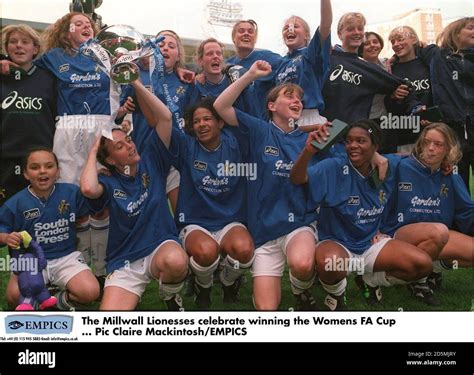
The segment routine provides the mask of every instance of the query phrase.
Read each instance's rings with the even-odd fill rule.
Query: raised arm
[[[92,199],[96,199],[102,196],[104,190],[103,186],[99,183],[98,179],[97,162],[97,153],[99,148],[101,137],[98,137],[95,143],[92,147],[89,153],[87,161],[81,175],[80,182],[80,188],[83,195],[88,198]]]
[[[311,145],[311,141],[319,141],[321,139],[318,131],[314,131],[310,133],[309,132],[305,147],[300,154],[293,167],[290,174],[290,179],[293,184],[297,185],[301,185],[307,183],[308,179],[307,171],[309,162],[313,156],[318,150]]]
[[[169,109],[163,102],[147,89],[145,87],[139,80],[132,82],[132,84],[135,89],[138,102],[143,113],[149,125],[153,127],[166,147],[169,147],[171,139],[172,121],[172,115]]]
[[[331,32],[332,18],[333,18],[332,13],[331,1],[329,0],[320,0],[321,3],[320,8],[320,17],[321,15],[320,28],[321,42],[324,42]]]
[[[271,73],[271,66],[268,62],[261,60],[257,60],[245,74],[240,78],[229,86],[219,95],[214,104],[214,107],[226,124],[234,126],[238,126],[238,122],[233,104],[246,87],[254,81]]]

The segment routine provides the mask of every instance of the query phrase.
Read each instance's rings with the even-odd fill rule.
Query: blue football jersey
[[[0,209],[0,233],[27,231],[36,242],[43,248],[47,260],[56,259],[67,255],[76,250],[76,218],[89,214],[90,210],[86,200],[81,194],[78,186],[66,183],[56,183],[50,195],[46,200],[35,195],[29,187],[22,190],[7,201]]]
[[[141,157],[136,175],[130,176],[115,172],[110,176],[100,176],[99,181],[104,187],[104,193],[102,197],[96,200],[90,200],[91,205],[96,211],[108,206],[110,212],[110,226],[107,250],[107,272],[111,272],[148,255],[163,242],[170,239],[177,240],[177,231],[169,209],[165,190],[166,180],[170,166],[170,155],[168,150],[155,132],[153,132]]]
[[[381,231],[388,234],[393,235],[398,228],[408,224],[420,222],[432,222],[443,223],[450,228],[454,227],[464,233],[474,235],[474,204],[461,177],[456,174],[444,175],[440,170],[433,172],[412,155],[401,160],[397,175],[397,189],[389,203],[389,209],[384,215]]]
[[[246,198],[246,177],[257,178],[255,165],[244,162],[238,141],[230,129],[224,128],[221,133],[221,144],[214,150],[207,149],[194,137],[174,131],[171,152],[175,157],[174,162],[176,167],[180,172],[180,187],[175,220],[179,230],[188,224],[197,224],[211,231],[216,231],[221,229],[226,225],[232,222],[246,222],[245,212]]]
[[[378,232],[386,204],[394,190],[395,184],[395,172],[399,161],[399,157],[388,155],[391,173],[379,188],[374,188],[369,185],[368,179],[359,173],[352,165],[347,156],[324,160],[309,168],[308,173],[309,209],[319,209],[318,232],[319,240],[334,240],[340,243],[355,254],[361,254],[371,246],[371,240]]]
[[[111,106],[117,106],[119,102],[119,91],[110,80],[107,74],[100,68],[99,64],[90,58],[79,53],[74,56],[69,55],[62,48],[55,48],[42,55],[39,59],[35,60],[35,64],[51,72],[57,79],[58,101],[58,107],[57,109],[59,116],[68,115],[111,115],[113,110]]]
[[[296,128],[289,133],[285,133],[273,123],[256,118],[238,110],[236,112],[240,131],[247,135],[250,143],[248,161],[256,164],[258,178],[248,181],[248,227],[254,239],[256,247],[287,234],[300,227],[308,225],[317,219],[316,209],[308,211],[306,203],[307,197],[305,186],[294,186],[289,179],[291,170],[295,162],[305,145],[307,134]],[[323,156],[315,156],[311,162],[315,162]]]
[[[324,106],[324,102],[322,94],[323,85],[330,67],[330,58],[331,40],[329,35],[321,45],[321,37],[318,28],[308,46],[295,50],[283,57],[283,59],[275,75],[275,81],[276,85],[291,82],[297,84],[303,88],[304,92],[303,103],[305,109],[317,109],[322,112]]]

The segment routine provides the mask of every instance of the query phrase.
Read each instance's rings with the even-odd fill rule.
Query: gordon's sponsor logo
[[[416,196],[412,198],[411,203],[413,207],[419,206],[434,207],[432,206],[439,207],[441,202],[440,198],[434,198],[429,197],[426,199],[420,198]]]
[[[35,208],[23,212],[23,215],[26,220],[28,220],[36,218],[40,216],[40,212],[39,208]]]
[[[70,79],[72,83],[83,82],[95,81],[99,81],[101,77],[99,73],[92,74],[88,73],[85,75],[79,75],[75,73],[70,76]]]

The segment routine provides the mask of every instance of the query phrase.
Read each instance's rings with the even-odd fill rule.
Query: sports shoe
[[[428,276],[427,281],[427,283],[429,287],[434,291],[432,292],[439,292],[444,290],[444,288],[442,284],[442,273],[437,273],[433,272]]]
[[[169,311],[182,311],[184,310],[183,306],[183,302],[181,297],[179,294],[175,294],[171,299],[165,300],[165,302]]]
[[[239,293],[240,288],[242,283],[241,278],[237,278],[234,283],[229,286],[225,286],[225,285],[221,283],[223,292],[223,302],[228,303],[233,303],[238,301]]]
[[[419,299],[426,304],[432,306],[441,306],[441,301],[435,296],[433,291],[426,282],[416,282],[414,283],[408,284],[408,287],[415,297]]]
[[[325,298],[324,304],[332,311],[343,311],[347,310],[347,302],[345,292],[342,295],[338,296],[336,296],[330,293],[329,292]]]
[[[355,278],[355,282],[358,287],[362,292],[363,296],[368,304],[373,306],[381,303],[382,297],[382,292],[380,286],[374,287],[370,286],[364,282],[362,275],[356,275]]]
[[[311,290],[305,290],[305,291],[298,295],[294,294],[294,295],[296,299],[296,303],[295,310],[298,311],[316,311],[316,302],[310,291]]]
[[[195,299],[195,303],[197,307],[201,310],[208,310],[211,304],[211,300],[210,296],[211,292],[211,287],[207,288],[202,287],[199,285],[194,281],[194,288],[196,296]]]

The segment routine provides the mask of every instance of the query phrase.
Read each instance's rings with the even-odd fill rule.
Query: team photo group
[[[201,41],[196,49],[194,65],[185,65],[185,48],[179,35],[171,29],[156,30],[155,37],[139,40],[138,25],[100,27],[88,13],[71,11],[49,26],[41,35],[27,24],[11,24],[2,29],[1,89],[0,255],[10,265],[1,276],[1,307],[10,310],[288,310],[309,311],[362,310],[397,310],[405,299],[408,309],[435,310],[470,309],[471,301],[452,305],[449,295],[473,296],[474,234],[474,95],[474,17],[465,17],[448,23],[432,45],[420,39],[412,25],[401,25],[391,30],[386,40],[366,27],[365,15],[355,10],[333,20],[331,0],[312,1],[321,22],[312,26],[299,16],[289,15],[278,32],[288,51],[283,55],[255,47],[262,21],[249,19],[235,21],[231,30],[235,53],[226,60],[223,43],[213,36]],[[390,58],[380,57],[385,44],[390,47]],[[340,45],[330,36],[336,25]]]

